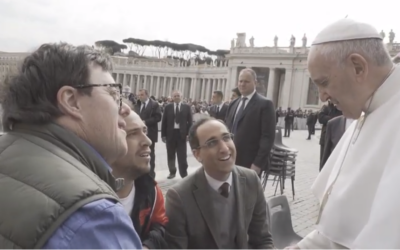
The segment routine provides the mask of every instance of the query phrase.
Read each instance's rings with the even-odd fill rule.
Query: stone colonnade
[[[117,83],[121,83],[124,87],[126,86],[130,87],[132,93],[137,93],[139,89],[147,89],[150,96],[154,95],[157,99],[162,96],[165,97],[171,96],[173,90],[178,90],[182,92],[184,98],[190,98],[193,100],[210,101],[214,90],[220,90],[224,93],[226,92],[227,84],[227,79],[223,78],[199,78],[164,76],[152,76],[146,75],[113,73],[113,77]],[[229,99],[228,95],[225,99]]]

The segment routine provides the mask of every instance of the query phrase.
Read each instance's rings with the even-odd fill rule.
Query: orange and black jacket
[[[134,206],[131,214],[131,218],[134,226],[141,239],[143,245],[150,249],[167,249],[168,245],[164,239],[165,231],[165,226],[168,221],[165,212],[164,198],[161,190],[153,178],[146,174],[135,180],[135,187],[136,191],[135,195]]]

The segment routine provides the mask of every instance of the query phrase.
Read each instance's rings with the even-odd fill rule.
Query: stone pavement
[[[294,200],[291,189],[291,183],[290,179],[286,179],[284,193],[288,198],[291,208],[293,228],[299,235],[304,236],[308,233],[313,230],[318,212],[318,206],[317,201],[311,192],[310,188],[314,180],[318,173],[319,157],[319,135],[320,131],[316,130],[316,135],[310,140],[305,140],[307,136],[307,131],[293,131],[290,138],[283,138],[283,142],[286,146],[295,148],[299,150],[296,163],[295,194]],[[181,178],[177,175],[176,179],[170,180],[166,179],[169,173],[167,163],[165,144],[161,142],[156,144],[156,179],[164,193],[174,184],[178,182]],[[188,173],[194,172],[200,165],[193,156],[188,145],[188,162],[189,166]],[[272,181],[268,181],[265,193],[267,199],[274,196],[275,186],[272,186]],[[278,188],[277,196],[280,194],[279,187]]]

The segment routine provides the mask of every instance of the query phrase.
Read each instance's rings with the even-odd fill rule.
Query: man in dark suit
[[[312,110],[309,110],[308,112],[307,121],[306,119],[306,124],[308,128],[308,132],[309,134],[307,140],[310,140],[312,135],[314,134],[316,121],[317,120],[316,115]]]
[[[292,129],[293,132],[293,127],[295,115],[293,110],[290,109],[292,108],[288,108],[287,111],[287,113],[284,119],[285,127],[284,137],[290,137],[290,133]]]
[[[236,165],[241,166],[255,170],[259,175],[262,170],[268,170],[269,166],[270,154],[274,141],[275,135],[276,120],[275,115],[275,109],[272,101],[256,93],[256,81],[257,77],[255,72],[251,68],[247,68],[240,71],[238,87],[242,96],[234,101],[229,105],[225,121],[229,129],[234,135],[234,142],[237,150]]]
[[[135,111],[145,123],[147,127],[148,134],[146,135],[151,139],[152,143],[150,147],[151,153],[150,168],[151,166],[150,175],[155,179],[155,143],[158,142],[158,124],[161,120],[162,116],[159,104],[155,101],[149,98],[148,90],[144,89],[140,89],[138,93],[138,97],[140,101],[134,107]]]
[[[212,99],[213,105],[210,109],[210,116],[220,120],[225,121],[226,113],[227,113],[228,105],[224,103],[223,102],[223,95],[222,91],[216,90],[218,91],[214,91],[213,94]]]
[[[328,101],[328,105],[324,105],[319,113],[318,118],[319,123],[322,124],[320,139],[320,168],[321,170],[323,165],[322,163],[322,159],[324,151],[326,129],[328,121],[335,117],[343,115],[342,114],[342,112],[336,108],[336,107],[332,102]]]
[[[343,135],[348,127],[350,126],[353,120],[351,119],[346,119],[343,115],[334,118],[328,121],[326,129],[324,150],[321,162],[320,171],[321,171],[326,162]]]
[[[268,228],[269,213],[263,190],[259,179],[254,171],[235,165],[236,150],[232,139],[232,135],[224,124],[220,121],[210,117],[206,117],[197,121],[190,130],[189,141],[193,154],[202,165],[197,171],[172,187],[167,191],[165,204],[166,214],[169,219],[166,229],[165,238],[171,249],[273,249],[274,247],[271,235]]]
[[[163,142],[166,143],[168,163],[170,174],[167,178],[171,179],[175,177],[176,173],[175,159],[178,158],[178,166],[180,175],[183,179],[187,174],[188,163],[187,162],[187,136],[193,120],[190,106],[181,102],[181,91],[174,91],[172,97],[174,102],[165,106],[161,128],[161,134]]]

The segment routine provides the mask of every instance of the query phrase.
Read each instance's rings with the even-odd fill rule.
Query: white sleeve
[[[300,241],[297,245],[300,249],[344,249],[346,248],[342,246],[335,243],[331,241],[320,233],[319,231],[315,230],[311,232]]]

